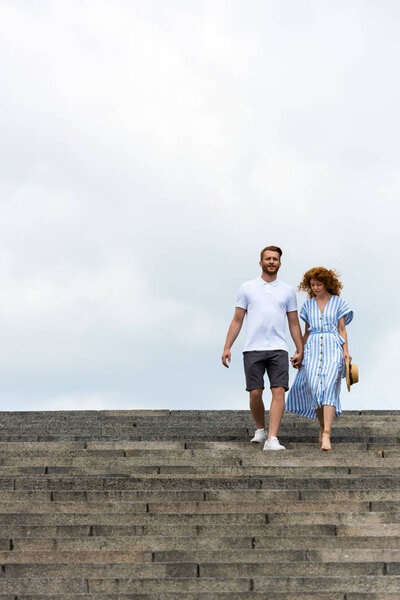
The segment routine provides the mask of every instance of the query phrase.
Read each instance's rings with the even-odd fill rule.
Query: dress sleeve
[[[243,283],[239,290],[237,295],[236,306],[237,307],[247,310],[248,302],[248,298],[245,290],[245,286]]]
[[[302,306],[299,315],[302,320],[308,324],[310,324],[310,322],[308,312],[308,301],[306,301]]]
[[[288,312],[292,312],[297,311],[297,300],[295,291],[292,287],[288,296],[286,306],[286,311]]]
[[[338,309],[338,316],[337,314],[338,321],[343,317],[345,317],[345,325],[347,325],[352,321],[353,317],[354,314],[349,305],[344,299],[341,299]]]

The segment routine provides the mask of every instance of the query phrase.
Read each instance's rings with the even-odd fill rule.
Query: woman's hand
[[[352,358],[349,353],[348,350],[343,350],[343,356],[345,361],[351,362],[352,360]]]

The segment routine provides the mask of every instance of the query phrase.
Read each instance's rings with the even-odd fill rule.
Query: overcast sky
[[[399,294],[400,86],[398,65],[400,4],[394,0],[207,0],[92,0],[44,1],[0,0],[1,159],[0,164],[0,406],[1,410],[103,408],[248,408],[242,365],[243,333],[235,343],[230,370],[221,367],[220,358],[240,283],[259,276],[259,250],[272,243],[283,247],[281,279],[296,287],[306,269],[320,265],[340,271],[344,285],[343,294],[356,313],[348,331],[350,352],[360,371],[360,382],[349,393],[343,384],[341,401],[344,409],[398,409],[400,394],[397,353],[400,334]],[[306,296],[298,294],[299,307]]]

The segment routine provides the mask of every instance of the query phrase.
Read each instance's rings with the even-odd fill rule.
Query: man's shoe
[[[250,441],[250,443],[261,443],[265,442],[268,436],[266,431],[264,430],[266,429],[257,429],[254,436]]]
[[[270,450],[285,450],[285,446],[281,445],[277,437],[272,437],[266,441],[264,445],[263,450],[267,451]]]

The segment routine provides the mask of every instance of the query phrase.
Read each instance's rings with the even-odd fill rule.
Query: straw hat
[[[348,391],[350,392],[350,386],[359,381],[359,376],[358,369],[357,365],[353,364],[348,361],[346,361],[346,382]]]

